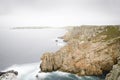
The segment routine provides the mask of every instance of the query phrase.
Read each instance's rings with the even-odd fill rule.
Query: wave
[[[104,78],[96,76],[82,76],[80,77],[76,75],[69,73],[58,71],[52,72],[48,72],[44,73],[46,72],[40,72],[39,74],[40,69],[39,68],[40,62],[36,63],[34,63],[19,65],[14,65],[4,70],[4,71],[13,70],[18,71],[18,80],[104,80]]]

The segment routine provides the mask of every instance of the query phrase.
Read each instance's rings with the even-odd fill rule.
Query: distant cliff
[[[56,52],[54,53],[44,53],[42,57],[41,58],[42,62],[40,65],[41,71],[46,72],[50,72],[58,70],[61,71],[73,73],[81,76],[84,75],[100,75],[107,71],[109,71],[111,70],[113,65],[117,63],[117,58],[119,57],[120,53],[120,26],[116,26],[111,25],[107,26],[87,26],[73,27],[68,29],[68,33],[67,33],[62,37],[67,43],[67,45],[66,45]]]

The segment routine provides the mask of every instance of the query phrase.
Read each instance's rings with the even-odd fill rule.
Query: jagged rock
[[[119,56],[120,52],[120,31],[119,26],[89,26],[87,27],[83,26],[81,27],[76,27],[70,30],[64,37],[68,44],[65,46],[61,48],[61,49],[54,53],[47,53],[43,54],[42,59],[41,57],[42,62],[40,66],[41,70],[41,71],[46,72],[56,71],[56,70],[73,73],[81,76],[82,75],[99,75],[103,74],[103,72],[109,71],[111,70],[113,65],[117,63],[117,57]]]
[[[9,70],[11,71],[4,72],[0,72],[0,80],[19,80],[17,78],[18,72],[13,70]]]
[[[54,57],[52,53],[45,53],[42,58],[42,62],[46,63],[45,64],[41,64],[40,66],[42,71],[50,72],[54,70],[55,70],[55,69],[53,65],[54,65]],[[45,66],[48,65],[50,66]],[[43,60],[44,59],[46,60]]]
[[[114,64],[113,67],[111,71],[109,72],[111,73],[108,73],[105,80],[120,80],[120,57],[118,58],[118,62],[115,66]]]

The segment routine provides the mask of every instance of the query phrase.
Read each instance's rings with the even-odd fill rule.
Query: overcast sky
[[[70,26],[75,25],[92,24],[94,25],[99,24],[119,24],[120,22],[120,0],[0,0],[0,27],[9,27],[28,26]]]

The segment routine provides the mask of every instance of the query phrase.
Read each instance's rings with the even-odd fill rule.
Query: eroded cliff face
[[[41,71],[45,72],[49,72],[59,70],[61,71],[73,73],[81,76],[82,75],[99,75],[103,74],[103,72],[111,70],[113,65],[117,63],[117,59],[120,54],[120,26],[82,26],[80,27],[74,27],[71,29],[69,31],[64,37],[63,35],[64,40],[67,41],[67,45],[66,45],[56,52],[54,53],[48,53],[50,52],[43,54],[43,56],[41,58],[42,62],[40,66],[41,70]]]
[[[108,73],[105,80],[120,80],[120,57],[117,58],[118,61],[116,65],[113,65],[113,67],[109,74]]]

